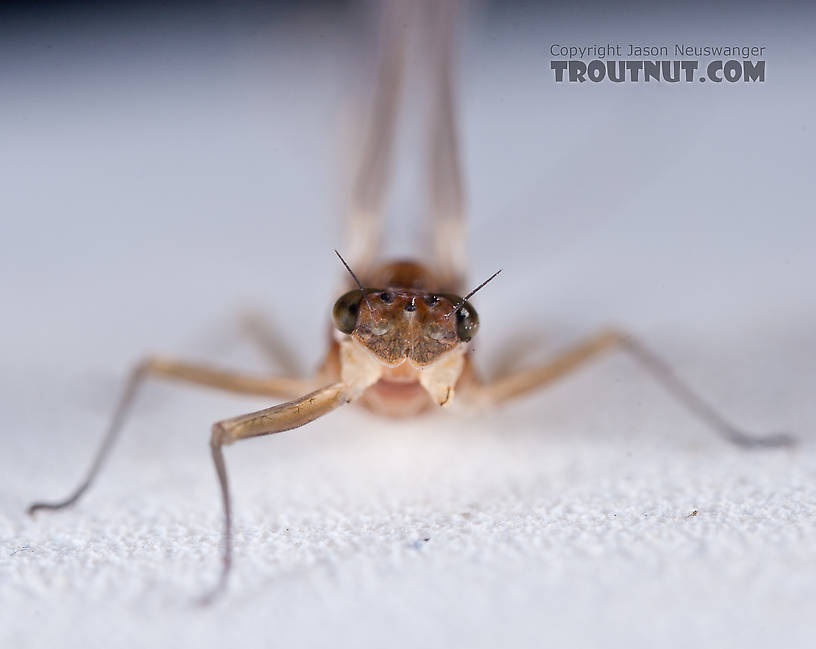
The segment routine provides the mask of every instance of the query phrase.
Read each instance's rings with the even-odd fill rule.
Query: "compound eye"
[[[457,335],[462,342],[469,342],[478,330],[479,323],[478,314],[468,301],[463,306],[459,308],[456,314],[457,326]]]
[[[358,290],[353,290],[343,295],[335,302],[332,313],[334,325],[341,333],[350,334],[355,329],[363,296],[362,291]]]

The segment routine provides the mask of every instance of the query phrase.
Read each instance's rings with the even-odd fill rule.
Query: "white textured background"
[[[482,318],[475,359],[486,373],[543,360],[556,349],[612,321],[635,331],[731,417],[753,430],[794,430],[804,442],[795,451],[739,452],[714,438],[625,358],[612,355],[548,390],[474,422],[439,416],[393,424],[349,407],[293,433],[248,442],[227,450],[236,514],[235,572],[228,596],[207,611],[190,603],[217,577],[221,510],[206,441],[211,421],[266,405],[264,401],[158,384],[145,389],[110,463],[91,492],[73,511],[29,520],[22,512],[31,499],[63,496],[85,470],[131,362],[151,350],[260,371],[266,367],[236,326],[238,312],[255,307],[266,313],[307,370],[319,360],[335,281],[348,147],[365,78],[373,25],[358,14],[299,13],[143,14],[5,22],[0,54],[3,96],[0,112],[0,354],[0,647],[329,646],[452,647],[543,646],[812,647],[816,582],[816,305],[816,220],[813,215],[812,11],[791,6],[780,9],[615,14],[610,8],[535,15],[474,11],[461,44],[463,138],[469,187],[474,282],[501,266],[505,272],[476,301]],[[549,42],[682,40],[768,44],[768,81],[751,86],[555,86],[549,73]],[[392,251],[404,254],[422,204],[415,122],[403,132],[398,187],[390,202]]]

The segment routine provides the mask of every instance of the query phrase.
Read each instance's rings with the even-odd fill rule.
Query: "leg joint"
[[[234,440],[232,437],[227,431],[222,422],[217,422],[212,426],[212,430],[210,444],[212,448],[219,448],[223,446],[231,444]]]

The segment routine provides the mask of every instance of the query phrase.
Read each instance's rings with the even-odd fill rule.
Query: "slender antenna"
[[[355,274],[347,263],[336,249],[334,251],[348,272],[349,272],[362,294],[363,298],[368,306],[369,310],[376,319],[381,319],[380,315],[373,307],[369,300],[365,289]]]
[[[450,318],[453,314],[457,312],[468,300],[471,297],[488,283],[496,277],[503,269],[499,269],[492,275],[484,281],[471,291],[456,304],[453,309],[445,318],[446,319]]]

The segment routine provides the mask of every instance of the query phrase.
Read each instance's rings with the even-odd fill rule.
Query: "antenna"
[[[379,320],[381,317],[379,313],[374,309],[368,298],[366,290],[348,264],[336,249],[334,251],[338,258],[349,273],[360,290],[365,301],[370,311],[375,318]]]
[[[446,319],[450,318],[453,314],[457,312],[468,300],[471,297],[497,276],[503,269],[499,269],[492,275],[472,290],[455,305],[453,309],[445,318]]]

